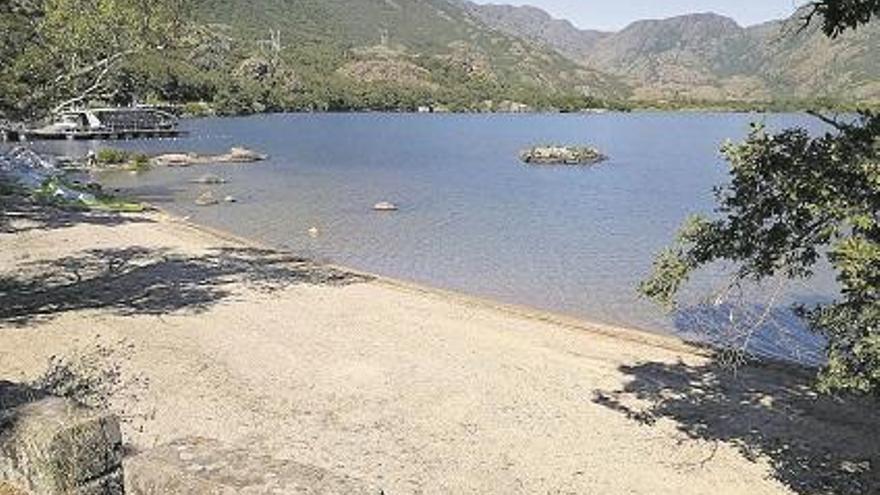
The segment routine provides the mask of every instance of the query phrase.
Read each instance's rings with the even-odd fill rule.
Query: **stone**
[[[26,495],[25,493],[14,487],[0,480],[0,495]]]
[[[0,382],[0,477],[12,486],[32,495],[120,495],[124,493],[123,466],[123,447],[118,418],[108,413],[85,408],[69,400],[45,395],[31,389],[6,382]]]
[[[236,162],[253,162],[266,160],[268,156],[248,149],[243,147],[232,147],[229,153],[223,157],[226,159],[221,161]]]
[[[179,440],[140,454],[126,460],[126,492],[130,495],[248,495],[281,494],[324,495],[378,495],[382,490],[368,487],[365,482],[318,467],[287,460],[278,460],[241,448],[230,447],[215,440],[200,438],[189,438]]]
[[[215,196],[213,192],[207,191],[199,196],[194,203],[198,206],[210,206],[219,204],[219,200]]]
[[[193,181],[194,183],[206,185],[219,185],[227,183],[226,179],[216,175],[211,174],[207,174],[200,177]]]
[[[387,201],[383,201],[376,204],[373,209],[376,211],[388,212],[393,211],[398,211],[399,207],[395,204]]]
[[[152,159],[153,163],[157,165],[173,167],[188,166],[198,163],[198,155],[194,154],[172,153],[168,154],[163,154]]]

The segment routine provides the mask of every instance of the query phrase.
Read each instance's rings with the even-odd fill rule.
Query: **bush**
[[[132,153],[122,150],[109,148],[105,148],[98,151],[96,155],[96,159],[99,164],[106,165],[119,165],[128,162],[132,157]]]
[[[214,115],[215,112],[209,104],[205,102],[189,102],[184,105],[183,114],[188,117],[206,117]]]
[[[148,155],[141,153],[137,153],[132,156],[130,161],[132,170],[140,172],[149,170],[150,166],[150,160]]]

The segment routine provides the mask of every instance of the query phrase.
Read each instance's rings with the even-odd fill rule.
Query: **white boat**
[[[178,118],[169,112],[149,107],[134,107],[130,108],[103,108],[67,111],[59,114],[55,122],[43,127],[19,132],[19,140],[62,139],[114,139],[176,137],[185,133],[178,129]]]

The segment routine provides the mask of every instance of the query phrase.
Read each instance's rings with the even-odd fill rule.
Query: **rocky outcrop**
[[[202,155],[194,153],[173,153],[160,155],[155,157],[151,160],[154,165],[174,167],[181,167],[205,164],[240,163],[251,163],[268,159],[268,155],[262,154],[243,147],[232,147],[228,153],[217,155]]]
[[[787,19],[747,27],[739,26],[733,19],[710,13],[689,14],[665,19],[636,21],[618,32],[602,32],[579,29],[567,21],[556,19],[538,8],[479,4],[462,0],[456,1],[489,27],[551,48],[586,67],[619,77],[632,88],[635,99],[656,100],[730,100],[757,101],[826,98],[844,101],[880,101],[880,65],[873,63],[870,47],[876,47],[880,41],[880,23],[870,23],[855,31],[846,32],[834,40],[827,39],[816,22],[804,30],[799,29],[805,10],[797,10]]]
[[[523,162],[531,164],[557,164],[586,165],[600,163],[608,158],[598,150],[591,147],[538,146],[522,151],[520,157]]]
[[[7,382],[0,382],[0,479],[14,488],[32,495],[120,495],[124,493],[122,459],[124,455],[118,418],[110,414],[85,408],[69,400],[49,396],[29,388]]]

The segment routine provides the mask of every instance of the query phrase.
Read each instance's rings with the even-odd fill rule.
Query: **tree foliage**
[[[189,0],[4,0],[0,9],[0,25],[14,27],[3,34],[0,49],[4,62],[0,67],[0,94],[0,112],[10,117],[25,118],[38,116],[56,107],[79,104],[93,98],[111,99],[115,91],[111,82],[121,66],[136,55],[161,52],[172,49],[180,40],[188,24]]]
[[[805,21],[808,25],[817,15],[821,20],[823,32],[830,37],[836,37],[849,29],[855,29],[864,24],[870,22],[872,18],[880,16],[880,0],[822,0],[811,2],[808,8]]]
[[[816,114],[834,129],[816,138],[803,129],[788,129],[774,134],[757,124],[743,143],[725,145],[723,152],[729,164],[730,183],[716,189],[716,215],[711,219],[699,216],[689,219],[681,229],[676,242],[657,257],[652,276],[641,284],[641,293],[671,308],[693,271],[719,261],[732,262],[736,268],[733,281],[759,281],[779,276],[794,279],[810,277],[820,260],[826,259],[836,272],[841,291],[837,300],[830,304],[796,308],[812,330],[828,338],[827,359],[819,384],[825,390],[845,390],[880,395],[880,115],[865,111],[857,121],[839,122]],[[825,30],[831,37],[868,20],[877,13],[879,1],[826,1],[815,4],[824,17]]]

